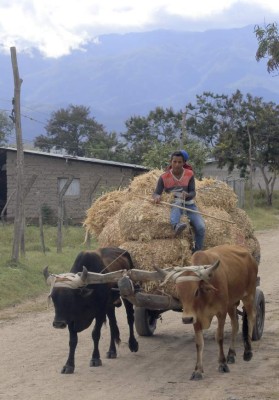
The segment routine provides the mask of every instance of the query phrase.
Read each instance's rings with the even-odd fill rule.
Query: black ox
[[[57,275],[53,275],[49,274],[47,266],[43,272],[47,283],[51,285],[50,297],[52,298],[55,310],[55,315],[53,323],[53,327],[58,328],[66,328],[68,325],[69,335],[69,354],[66,363],[62,368],[61,373],[66,374],[70,374],[74,372],[75,366],[75,352],[78,341],[78,333],[88,328],[95,318],[95,322],[92,334],[93,344],[94,342],[92,357],[90,361],[90,367],[96,367],[102,365],[99,350],[99,343],[101,332],[101,328],[107,317],[109,321],[111,339],[109,349],[107,353],[107,358],[117,358],[116,343],[120,344],[120,334],[115,313],[115,307],[121,305],[121,300],[117,291],[113,290],[116,284],[103,283],[101,284],[86,284],[86,276],[84,266],[89,272],[104,273],[133,268],[133,264],[129,253],[123,249],[117,248],[101,248],[95,251],[87,251],[79,253],[71,269],[70,273]],[[129,349],[133,352],[138,352],[138,343],[134,335],[134,312],[133,305],[127,300],[123,299],[126,311],[129,328]]]

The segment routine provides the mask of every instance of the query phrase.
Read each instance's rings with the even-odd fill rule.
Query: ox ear
[[[216,292],[219,290],[217,289],[213,286],[213,285],[208,282],[204,281],[200,281],[200,284],[199,289],[203,292],[215,291]]]
[[[46,282],[48,278],[49,278],[50,274],[48,270],[48,266],[46,266],[43,270],[43,275],[44,275]]]

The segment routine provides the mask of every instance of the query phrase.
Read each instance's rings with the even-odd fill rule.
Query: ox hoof
[[[219,364],[218,372],[219,371],[221,373],[226,373],[230,372],[228,365],[225,363],[221,363],[223,364]]]
[[[65,365],[65,367],[64,365],[61,371],[61,374],[70,374],[74,373],[74,366]]]
[[[231,354],[227,356],[227,363],[230,364],[234,364],[235,362],[235,356]]]
[[[194,381],[202,380],[203,378],[203,376],[201,372],[195,371],[194,371],[191,376],[190,380],[196,380]]]
[[[120,298],[116,299],[113,303],[113,305],[117,308],[121,307],[122,306],[122,302]]]
[[[229,349],[228,355],[227,356],[227,360],[226,360],[228,364],[234,364],[235,362],[235,360],[236,354],[234,350]]]
[[[90,362],[90,367],[97,367],[102,366],[102,363],[101,359],[91,359]]]
[[[117,353],[114,351],[108,351],[106,354],[106,358],[111,359],[116,359],[117,357]]]
[[[253,355],[252,351],[246,351],[245,353],[244,351],[243,357],[244,361],[250,361],[252,359]]]
[[[137,352],[139,348],[139,345],[136,339],[132,340],[130,340],[129,343],[129,348],[131,352]]]

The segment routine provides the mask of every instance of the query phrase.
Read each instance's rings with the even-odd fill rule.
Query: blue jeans
[[[179,223],[182,215],[187,215],[188,218],[194,230],[195,236],[195,245],[193,251],[202,250],[204,241],[205,231],[205,224],[203,219],[201,215],[199,214],[184,210],[180,208],[174,207],[171,208],[170,221],[172,226],[175,227],[176,224]],[[193,210],[197,210],[198,211],[197,207],[194,203],[190,205],[185,205],[185,207]]]

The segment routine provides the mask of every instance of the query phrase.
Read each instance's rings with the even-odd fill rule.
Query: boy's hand
[[[182,199],[185,200],[189,197],[189,194],[187,192],[183,191],[182,192]]]
[[[161,200],[161,196],[156,194],[153,194],[153,200],[155,204],[159,204]]]

